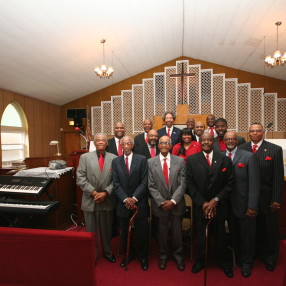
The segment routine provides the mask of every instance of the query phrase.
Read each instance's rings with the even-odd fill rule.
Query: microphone
[[[84,132],[78,127],[73,128],[76,130],[74,131],[76,131],[80,134],[84,136]]]
[[[269,129],[272,125],[273,127],[273,122],[269,122],[266,127],[266,129]]]

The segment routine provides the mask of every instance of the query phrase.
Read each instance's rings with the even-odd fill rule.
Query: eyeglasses
[[[260,133],[264,131],[260,129],[258,130],[249,130],[249,133]]]
[[[225,138],[224,141],[237,141],[237,138]]]
[[[120,145],[125,146],[129,146],[134,145],[130,142],[128,142],[124,143],[126,142],[121,142]]]
[[[160,145],[171,145],[173,143],[169,142],[159,142]]]

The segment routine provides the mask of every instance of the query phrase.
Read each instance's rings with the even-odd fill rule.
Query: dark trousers
[[[148,217],[138,217],[140,218],[135,217],[134,222],[135,237],[136,243],[138,247],[138,255],[139,259],[148,259],[149,247],[149,234]],[[126,250],[128,239],[128,230],[130,218],[131,218],[133,213],[131,211],[129,217],[120,217],[120,226],[123,249],[126,254]],[[131,240],[130,249],[130,256],[133,256],[135,253],[134,240]]]
[[[272,263],[276,263],[279,253],[279,229],[278,218],[279,212],[270,212],[266,214],[259,214],[257,217],[257,224],[256,247],[256,252],[258,256],[263,262]]]
[[[236,256],[241,266],[252,268],[255,251],[255,246],[256,224],[256,218],[250,218],[246,216],[242,218],[238,218],[233,215],[230,220],[230,225],[232,244],[235,251]]]
[[[216,258],[219,265],[223,269],[232,267],[231,259],[228,253],[227,248],[227,242],[225,228],[225,218],[220,218],[216,216],[212,221],[209,227],[208,238],[210,241],[210,237],[214,237],[215,242],[215,246]],[[206,236],[206,227],[208,220],[204,218],[199,217],[195,217],[196,227],[197,227],[198,249],[198,257],[196,261],[197,262],[205,265]]]
[[[178,216],[175,216],[169,213],[168,216],[160,217],[158,219],[158,238],[160,250],[159,251],[160,255],[160,259],[167,259],[170,253],[168,242],[169,233],[170,233],[172,242],[172,252],[171,252],[173,256],[176,260],[181,260],[183,257],[182,234],[182,217]]]

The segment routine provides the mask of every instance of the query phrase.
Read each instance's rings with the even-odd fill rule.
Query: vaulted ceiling
[[[279,28],[279,47],[282,52],[286,52],[286,9],[285,0],[132,0],[24,0],[0,0],[0,88],[9,90],[60,105],[64,104],[183,55],[189,57],[280,79],[286,80],[286,66],[272,69],[264,66],[264,55],[273,54],[276,49],[276,22],[281,20],[282,24]],[[102,46],[99,41],[106,38],[105,51],[107,65],[113,64],[114,74],[110,80],[98,79],[93,69],[103,63]]]

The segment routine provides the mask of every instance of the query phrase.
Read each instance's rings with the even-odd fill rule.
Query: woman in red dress
[[[181,131],[180,143],[177,144],[173,147],[172,152],[173,155],[176,155],[184,158],[184,159],[186,163],[186,158],[191,155],[202,151],[202,149],[200,143],[193,140],[193,136],[192,131],[190,128],[183,128]]]

